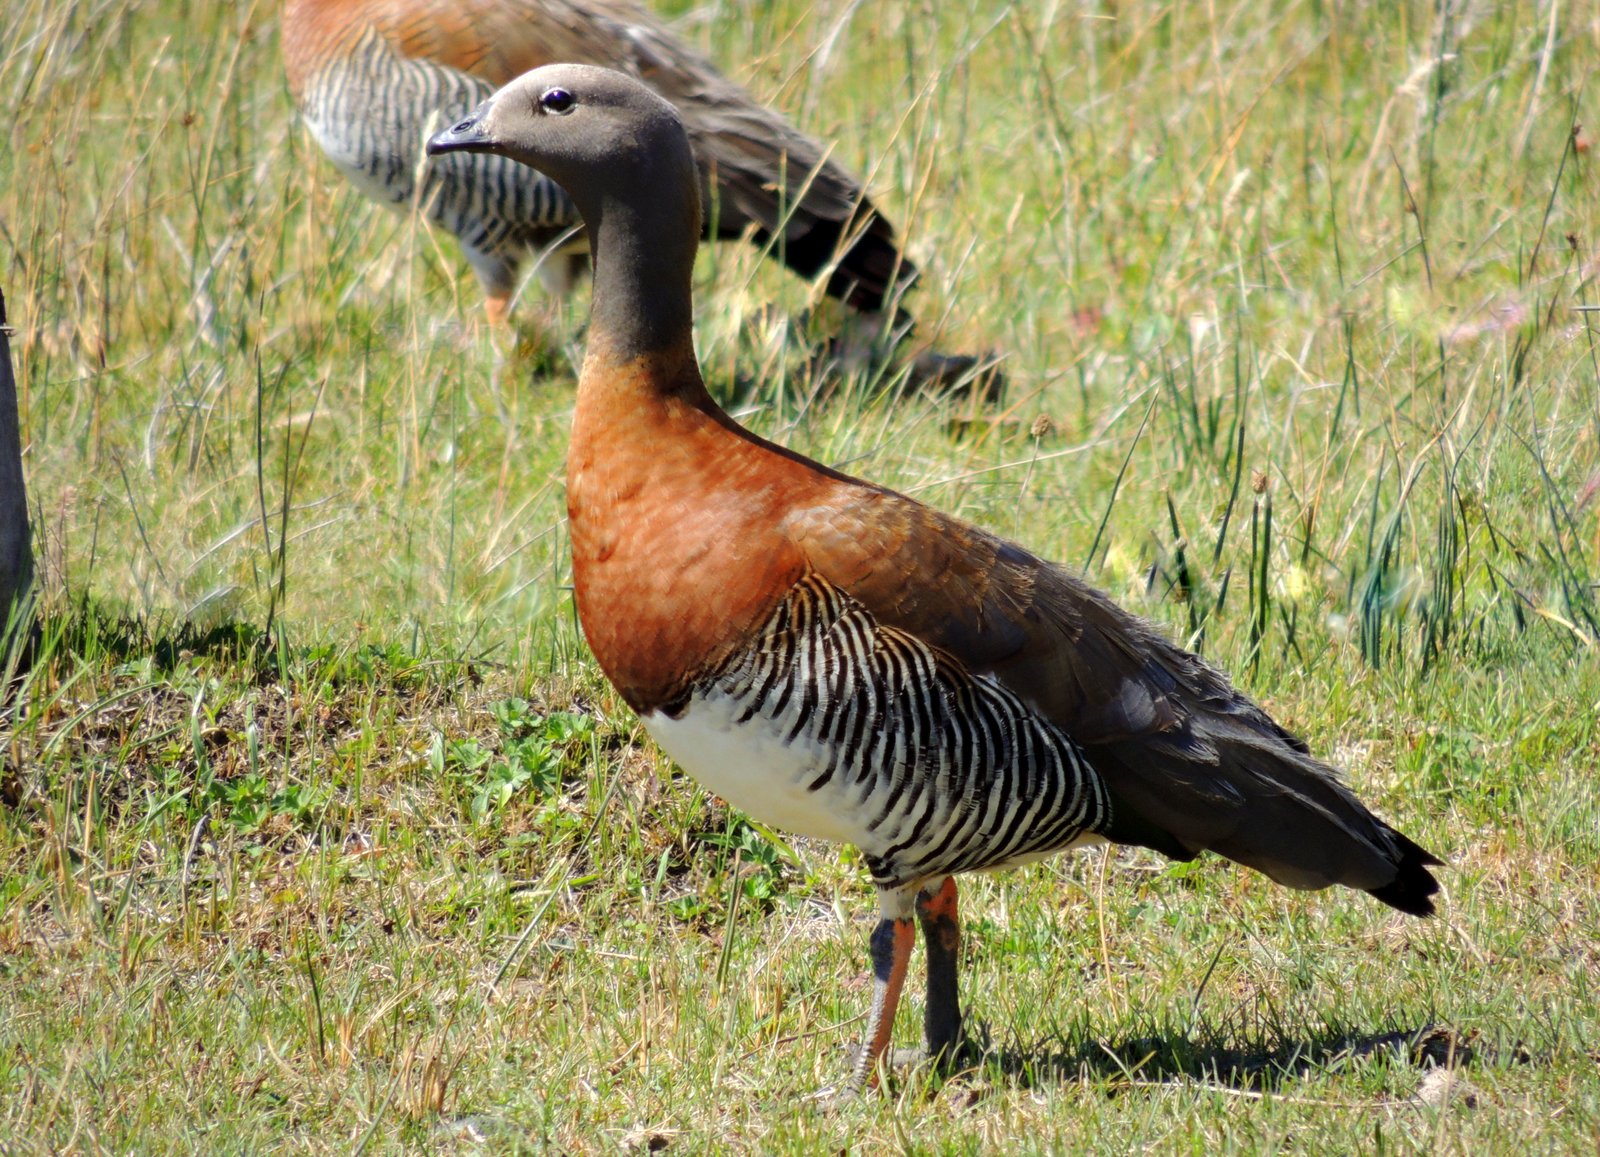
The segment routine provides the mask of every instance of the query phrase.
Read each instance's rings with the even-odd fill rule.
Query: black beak
[[[482,126],[489,109],[489,102],[484,102],[451,127],[439,132],[429,139],[425,148],[427,154],[432,156],[450,152],[473,151],[482,152],[492,147],[493,141]]]

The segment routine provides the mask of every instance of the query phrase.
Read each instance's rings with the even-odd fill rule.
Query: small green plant
[[[252,835],[261,831],[274,817],[285,817],[298,831],[311,832],[319,826],[328,801],[327,791],[299,783],[290,783],[276,789],[266,775],[252,771],[227,779],[213,779],[200,801],[203,807],[214,807],[221,822],[240,835]]]
[[[522,794],[538,799],[551,795],[561,784],[563,771],[594,730],[590,717],[568,711],[540,715],[525,699],[512,698],[494,703],[489,711],[497,724],[498,734],[486,743],[476,738],[448,739],[441,733],[434,736],[429,751],[429,765],[436,774],[453,778],[468,792],[467,812],[475,822],[487,821]]]

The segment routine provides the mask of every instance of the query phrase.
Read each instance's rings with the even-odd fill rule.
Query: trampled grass
[[[858,379],[818,396],[795,346],[808,288],[729,246],[701,258],[701,352],[714,387],[760,432],[975,519],[1078,568],[1215,660],[1345,769],[1365,799],[1450,863],[1441,918],[1409,922],[1354,894],[1297,895],[1213,859],[1172,867],[1145,853],[1084,854],[966,884],[964,992],[977,1046],[970,1073],[821,1114],[804,1097],[840,1077],[863,1010],[869,892],[848,852],[768,838],[671,769],[600,679],[577,634],[569,595],[560,478],[584,304],[520,303],[531,358],[480,332],[476,289],[453,245],[350,194],[297,125],[284,90],[271,4],[16,0],[0,18],[0,90],[12,112],[0,161],[0,213],[45,607],[43,651],[0,729],[0,1151],[708,1151],[1592,1152],[1600,1129],[1600,663],[1599,185],[1590,148],[1600,16],[1591,5],[1155,4],[677,4],[685,33],[864,171],[928,272],[913,307],[943,347],[1002,350],[1011,387],[1002,406],[886,398]],[[1441,1105],[1427,1065],[1442,1056],[1469,1089]]]

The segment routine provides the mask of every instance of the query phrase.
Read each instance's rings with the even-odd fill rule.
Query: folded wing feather
[[[861,486],[850,501],[798,511],[787,528],[811,567],[864,603],[882,621],[914,633],[1019,694],[1081,744],[1112,794],[1116,815],[1112,837],[1184,859],[1208,849],[1260,870],[1289,887],[1318,888],[1337,883],[1376,892],[1433,858],[1377,818],[1349,791],[1333,768],[1309,755],[1306,745],[1233,687],[1226,676],[1068,573],[1011,544],[892,492]]]

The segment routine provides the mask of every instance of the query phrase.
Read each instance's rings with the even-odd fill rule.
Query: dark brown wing
[[[1373,815],[1331,769],[1232,685],[1226,676],[1071,575],[1012,544],[891,492],[864,488],[849,502],[797,512],[788,530],[812,567],[864,603],[882,621],[914,633],[1018,693],[1080,743],[1112,793],[1116,814],[1109,836],[1183,859],[1208,849],[1255,868],[1290,887],[1318,888],[1337,883],[1363,889],[1405,912],[1430,913],[1437,885],[1425,868],[1440,861]]]
[[[612,59],[602,62],[640,77],[679,109],[708,182],[706,207],[715,236],[735,237],[753,226],[762,240],[773,238],[777,256],[796,271],[813,278],[839,253],[839,270],[829,282],[829,292],[863,308],[877,308],[893,282],[909,282],[916,270],[900,256],[892,227],[878,214],[859,181],[828,157],[824,147],[721,74],[707,59],[687,47],[644,10],[626,2],[584,6],[596,28],[604,28],[613,47]]]

